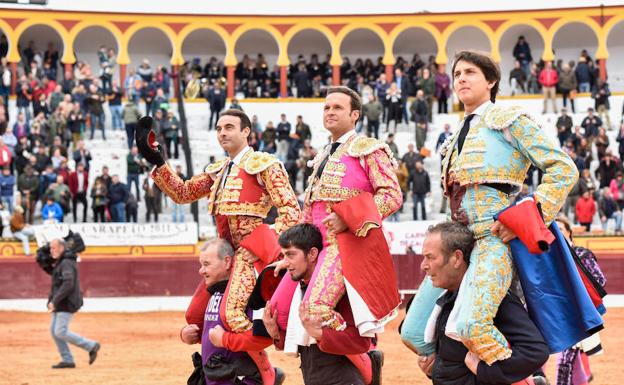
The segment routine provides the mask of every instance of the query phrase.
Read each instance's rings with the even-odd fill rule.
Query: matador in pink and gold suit
[[[395,163],[392,152],[386,144],[376,139],[357,135],[355,130],[351,130],[338,139],[333,146],[328,145],[313,161],[313,170],[305,196],[302,221],[315,224],[323,234],[323,248],[303,301],[309,305],[310,312],[320,316],[325,327],[342,330],[346,324],[334,308],[343,295],[347,294],[352,307],[355,323],[362,336],[371,336],[383,330],[383,325],[395,316],[400,302],[395,271],[388,245],[381,228],[383,219],[395,212],[402,205],[402,194],[394,171]],[[278,323],[286,323],[289,303],[288,294],[296,284],[286,274],[272,300],[278,311]],[[333,211],[349,228],[337,234],[328,230],[322,221]]]

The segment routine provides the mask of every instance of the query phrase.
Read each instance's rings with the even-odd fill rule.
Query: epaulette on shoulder
[[[524,116],[535,122],[535,121],[521,106],[492,106],[487,112],[484,118],[485,125],[492,129],[501,131],[513,125],[516,120],[523,116]]]
[[[391,160],[392,164],[396,166],[396,161],[394,155],[392,151],[386,143],[377,139],[369,137],[361,136],[357,136],[352,142],[347,150],[347,155],[355,157],[361,157],[369,155],[379,150],[383,150],[388,156]]]
[[[265,170],[275,163],[279,163],[278,158],[271,154],[257,151],[250,154],[248,158],[245,163],[244,168],[247,173],[252,175],[257,174]]]
[[[229,159],[228,158],[224,158],[210,164],[205,167],[204,172],[205,172],[209,174],[216,174],[227,164]]]
[[[362,136],[358,136],[352,141],[347,150],[347,154],[354,157],[359,157],[368,155],[380,149],[383,149],[392,154],[392,152],[389,148],[386,143],[374,138]]]

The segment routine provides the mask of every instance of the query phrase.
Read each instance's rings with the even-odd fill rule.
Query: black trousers
[[[106,206],[102,205],[101,206],[93,207],[94,221],[95,222],[107,222],[105,213],[106,211]],[[74,212],[75,214],[75,209]]]
[[[179,157],[179,139],[177,138],[165,138],[166,150],[168,157],[178,159]],[[171,147],[173,144],[174,150],[175,151],[171,151]],[[173,152],[173,157],[172,155]]]
[[[373,136],[378,139],[379,137],[379,128],[380,122],[378,121],[372,121],[368,121],[367,133],[369,137],[373,137]]]
[[[209,131],[215,128],[215,126],[213,126],[213,119],[215,125],[219,118],[220,109],[219,111],[217,108],[213,109],[211,107],[210,112],[209,126],[208,129]]]
[[[305,385],[365,385],[359,371],[351,362],[348,358],[342,355],[337,355],[326,353],[320,350],[316,344],[308,346],[299,346],[299,350],[301,361],[301,369]]]
[[[83,207],[83,222],[87,222],[87,207],[88,207],[87,203],[86,192],[79,192],[74,195],[72,199],[73,207],[73,218],[74,222],[77,222],[77,207],[78,203],[81,203]]]

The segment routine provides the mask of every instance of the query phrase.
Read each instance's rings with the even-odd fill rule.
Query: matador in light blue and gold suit
[[[447,324],[446,334],[461,341],[482,360],[488,364],[508,358],[512,353],[505,338],[493,325],[493,319],[503,298],[510,288],[513,272],[511,254],[508,246],[490,232],[494,215],[510,205],[513,197],[520,189],[531,164],[543,171],[542,181],[535,191],[535,198],[541,205],[546,225],[553,220],[578,178],[578,171],[569,156],[544,134],[538,124],[518,107],[508,107],[496,106],[489,101],[476,108],[460,154],[457,148],[459,129],[443,145],[442,178],[444,192],[451,204],[451,220],[466,224],[475,233],[476,243],[470,258],[470,263],[458,293],[458,299]],[[442,290],[432,286],[430,279],[425,278],[410,308],[402,330],[402,339],[420,354],[427,355],[434,352],[435,346],[424,339],[424,331],[428,319]]]

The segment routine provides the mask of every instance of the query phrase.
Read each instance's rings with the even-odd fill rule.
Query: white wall
[[[262,53],[271,70],[276,63],[279,53],[279,47],[273,36],[264,30],[255,29],[246,32],[240,37],[236,44],[235,49],[236,56],[239,61],[242,61],[244,54],[248,54],[250,58],[255,60],[258,54]]]
[[[616,25],[609,35],[607,41],[607,45],[609,52],[609,57],[607,60],[607,65],[608,81],[612,90],[624,90],[624,66],[621,64],[624,63],[624,22],[621,22]]]
[[[488,53],[492,50],[486,34],[475,27],[469,26],[467,27],[462,27],[452,33],[447,42],[446,51],[448,59],[447,66],[447,72],[450,73],[451,67],[456,53],[462,50],[469,49],[483,51]]]
[[[358,29],[349,33],[343,41],[340,49],[341,57],[348,57],[353,65],[356,58],[366,59],[371,58],[375,64],[378,58],[378,57],[384,55],[384,49],[382,41],[375,32],[367,29]]]
[[[288,54],[291,62],[296,62],[297,58],[300,54],[304,55],[305,60],[309,62],[311,54],[317,53],[321,63],[325,61],[327,54],[331,54],[331,46],[326,36],[317,30],[306,29],[299,32],[290,40],[288,47]]]
[[[182,55],[186,61],[191,61],[195,58],[200,58],[202,67],[206,64],[211,57],[216,57],[219,61],[223,61],[226,53],[226,48],[223,39],[214,31],[207,29],[194,30],[190,35],[188,35],[185,39],[182,46]]]
[[[565,63],[571,60],[578,62],[582,49],[587,49],[588,53],[592,59],[596,59],[595,53],[597,49],[598,43],[597,37],[592,29],[584,24],[580,23],[571,23],[564,26],[555,33],[552,45],[556,60],[563,59]]]
[[[393,52],[395,59],[401,56],[409,62],[415,53],[419,54],[421,59],[426,64],[430,55],[436,55],[438,50],[435,40],[429,32],[420,28],[411,28],[402,32],[395,41],[393,47]]]
[[[139,67],[145,57],[148,59],[153,70],[159,65],[163,65],[170,69],[171,64],[172,48],[172,43],[165,33],[156,28],[149,27],[140,30],[135,33],[130,40],[128,50],[131,62],[128,67]]]

